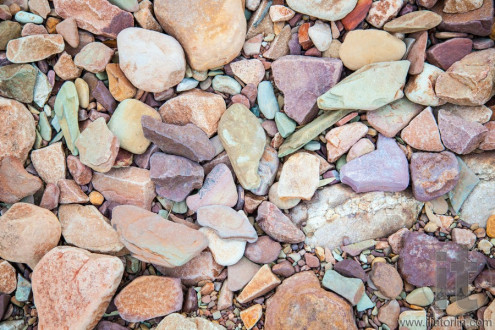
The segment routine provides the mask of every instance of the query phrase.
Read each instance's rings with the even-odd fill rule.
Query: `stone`
[[[150,92],[161,92],[180,83],[184,77],[186,64],[183,50],[178,41],[172,37],[158,32],[135,27],[126,29],[120,33],[117,38],[117,43],[119,51],[119,66],[126,76],[135,87]],[[142,61],[143,56],[147,57],[148,61]]]
[[[36,81],[34,88],[34,92],[33,99],[36,104],[41,108],[46,104],[51,94],[53,87],[45,74],[38,70]],[[40,121],[43,122],[42,118],[47,116],[40,115],[41,116]],[[46,124],[48,124],[46,119]]]
[[[263,313],[262,307],[260,304],[256,304],[240,312],[240,317],[243,322],[244,326],[249,330],[249,329],[253,328],[260,319]]]
[[[139,9],[138,2],[137,0],[111,0],[110,2],[116,6],[126,11],[132,12],[136,12]]]
[[[215,154],[215,149],[205,133],[193,124],[188,124],[184,126],[163,123],[160,119],[153,118],[148,116],[143,116],[141,119],[142,128],[144,133],[144,137],[155,144],[163,151],[167,153],[185,157],[195,162],[199,162],[212,159]]]
[[[0,293],[5,294],[10,294],[15,291],[17,287],[16,276],[16,271],[14,267],[8,262],[3,259],[0,263]],[[1,308],[0,310],[3,315],[3,311]]]
[[[264,81],[259,84],[258,88],[257,101],[260,110],[263,115],[268,119],[274,119],[276,112],[280,111],[278,102],[273,89],[272,83],[268,81]]]
[[[238,295],[237,300],[239,303],[244,304],[267,293],[277,287],[281,282],[279,278],[273,274],[269,266],[270,265],[263,265],[258,271],[251,280],[244,288],[240,294]]]
[[[268,236],[260,236],[256,242],[247,244],[245,252],[245,256],[250,260],[257,263],[263,264],[267,264],[275,261],[278,257],[282,248],[280,244],[272,239]]]
[[[355,192],[386,191],[396,192],[405,190],[409,183],[409,175],[407,158],[400,148],[394,140],[381,135],[379,135],[377,143],[377,150],[364,155],[349,162],[342,167],[340,173],[340,181],[345,184],[350,185]],[[385,164],[380,162],[380,158],[389,160]]]
[[[372,192],[361,194],[354,193],[350,188],[340,184],[324,187],[317,192],[311,201],[301,203],[290,211],[289,215],[294,223],[305,223],[303,229],[306,235],[306,243],[312,246],[328,247],[332,249],[340,246],[346,236],[349,243],[355,243],[379,237],[386,237],[404,227],[411,227],[420,211],[423,204],[413,198],[409,192],[400,192],[396,193],[386,192]]]
[[[335,264],[333,269],[340,274],[346,277],[352,277],[361,279],[363,282],[367,282],[368,276],[358,262],[352,259],[342,259],[344,260],[338,262]]]
[[[400,295],[402,291],[403,287],[403,282],[399,274],[395,268],[391,264],[377,262],[373,266],[372,270],[369,274],[370,279],[376,287],[384,296],[388,298],[393,299]]]
[[[487,129],[487,132],[483,140],[479,145],[479,149],[484,150],[495,150],[495,121],[492,121],[487,123],[483,126]]]
[[[428,35],[427,31],[417,32],[418,33],[411,34],[411,37],[414,37],[414,42],[408,51],[406,58],[408,60],[412,63],[409,68],[409,74],[414,75],[421,73],[423,71],[425,59],[425,53],[428,40]]]
[[[180,279],[174,278],[154,276],[140,276],[134,280],[129,284],[115,297],[114,302],[121,317],[125,320],[131,322],[139,322],[173,313],[182,309],[183,297]]]
[[[93,42],[84,46],[80,51],[74,58],[74,62],[76,66],[80,67],[87,71],[95,73],[99,73],[105,71],[106,66],[110,61],[114,53],[114,51],[103,43],[99,42]]]
[[[471,0],[467,1],[451,0],[446,0],[444,5],[443,12],[452,14],[463,13],[478,9],[479,8],[483,5],[483,1],[481,0]]]
[[[234,292],[243,289],[246,284],[249,283],[261,267],[258,265],[250,261],[246,258],[242,257],[236,264],[228,266],[228,278],[227,285],[229,290]]]
[[[92,177],[92,171],[86,166],[80,162],[79,158],[74,156],[70,155],[67,158],[67,166],[70,173],[73,178],[77,184],[82,185],[86,185],[91,181]]]
[[[279,22],[283,22],[291,20],[294,17],[295,13],[293,10],[282,5],[272,5],[269,10],[269,14],[271,21],[275,23]]]
[[[61,35],[64,39],[71,47],[76,48],[79,46],[80,41],[78,32],[76,19],[74,17],[70,17],[60,22],[56,25],[56,32]]]
[[[397,16],[403,4],[403,0],[381,0],[379,1],[373,2],[366,18],[366,21],[376,28],[382,28],[385,23]]]
[[[7,45],[7,59],[13,63],[26,63],[39,61],[64,51],[64,42],[63,37],[57,34],[52,35],[42,34],[38,35],[33,35],[19,38],[9,41]]]
[[[277,60],[281,57],[289,54],[289,41],[292,37],[290,26],[286,25],[279,33],[271,44],[269,49],[263,53],[263,57],[273,60]]]
[[[151,209],[151,204],[156,195],[154,183],[151,180],[149,171],[147,170],[130,166],[132,167],[116,168],[104,173],[94,172],[92,183],[95,189],[103,195],[107,201],[114,202],[118,204],[128,204],[137,206],[149,210]]]
[[[96,1],[80,0],[73,1],[69,0],[55,0],[53,3],[57,14],[65,19],[74,17],[79,28],[86,30],[96,35],[101,35],[113,39],[123,30],[134,25],[133,17],[131,13],[124,11],[107,1],[99,0]]]
[[[281,172],[277,191],[278,195],[281,199],[290,199],[297,198],[305,200],[310,200],[318,187],[319,181],[319,171],[320,161],[316,156],[306,153],[301,152],[290,156],[283,166]]]
[[[466,120],[451,113],[440,110],[438,116],[440,133],[442,137],[442,141],[447,148],[459,154],[466,154],[470,153],[476,149],[484,139],[487,132],[487,128],[477,122],[473,122]]]
[[[332,40],[332,34],[331,29],[329,25],[320,21],[316,21],[314,25],[309,28],[308,33],[311,40],[317,49],[322,52],[328,50],[331,44]]]
[[[419,5],[423,7],[428,8],[428,9],[432,7],[436,4],[438,0],[419,0],[417,1],[418,5]]]
[[[374,145],[370,140],[366,138],[362,138],[353,145],[350,149],[347,155],[346,160],[348,162],[363,155],[367,154],[375,150],[375,146]]]
[[[356,5],[352,11],[344,17],[341,21],[344,26],[344,28],[348,31],[354,30],[366,17],[371,6],[373,0],[358,0]]]
[[[81,162],[96,171],[105,173],[111,170],[117,156],[119,149],[119,142],[117,138],[108,128],[103,117],[98,119],[90,123],[80,135],[75,144],[79,151]]]
[[[457,157],[458,162],[459,166],[459,179],[456,185],[448,194],[450,202],[455,213],[458,213],[461,207],[464,202],[468,197],[475,187],[480,181],[476,175],[471,171],[461,159],[462,158]]]
[[[126,329],[122,326],[116,323],[114,323],[107,321],[100,321],[95,329],[98,330],[123,330]]]
[[[394,19],[383,26],[383,30],[393,33],[412,33],[422,31],[429,30],[439,25],[442,21],[442,17],[434,12],[426,10],[422,10],[418,11],[414,11]]]
[[[11,65],[0,66],[0,96],[11,98],[20,102],[29,103],[33,102],[34,89],[37,75],[37,71],[33,66],[26,64],[11,64]],[[3,101],[2,102],[2,107],[5,107],[7,103],[14,102],[9,100],[10,102]],[[1,100],[6,100],[7,99],[1,98]]]
[[[44,182],[49,183],[57,184],[58,181],[66,178],[66,168],[65,155],[62,143],[58,142],[41,149],[31,151],[31,159],[32,163],[38,174],[43,180]]]
[[[246,41],[243,46],[243,52],[248,56],[256,55],[260,53],[261,46],[263,39],[263,35],[259,34],[247,40]]]
[[[66,242],[77,247],[88,250],[92,252],[105,253],[116,253],[123,249],[123,245],[120,241],[117,232],[110,226],[110,221],[99,212],[97,208],[91,205],[85,206],[75,204],[71,205],[62,205],[59,207],[58,214],[62,228],[62,234]]]
[[[162,28],[156,20],[152,13],[153,5],[149,0],[144,0],[139,3],[139,10],[134,12],[134,16],[139,26],[145,29],[152,30],[158,32],[162,32]]]
[[[112,212],[112,226],[116,229],[119,234],[121,241],[134,257],[140,260],[166,267],[175,267],[183,265],[196,256],[208,245],[205,235],[184,225],[165,220],[161,216],[141,208],[131,205],[121,205],[114,208]]]
[[[254,114],[241,104],[234,104],[229,107],[220,120],[218,128],[218,133],[232,165],[237,178],[241,184],[246,189],[255,189],[259,186],[261,181],[258,172],[259,162],[263,154],[266,141],[265,137],[265,133],[260,123]],[[248,150],[243,146],[248,144],[251,146]]]
[[[223,266],[228,266],[236,264],[240,260],[244,254],[245,249],[246,241],[242,240],[232,239],[224,239],[217,235],[216,231],[207,227],[203,227],[198,230],[206,237],[208,241],[208,247],[212,253],[214,258],[217,263]]]
[[[22,162],[15,157],[7,156],[0,161],[0,201],[11,204],[18,202],[25,197],[33,195],[42,188],[42,181],[37,177],[32,175],[25,170]]]
[[[148,116],[158,120],[160,120],[160,115],[156,110],[146,104],[134,99],[128,99],[121,102],[116,109],[108,123],[108,127],[113,134],[118,138],[121,148],[125,149],[135,154],[140,154],[144,153],[150,144],[150,140],[145,137],[141,123],[141,121],[144,116]]]
[[[444,12],[444,1],[439,1],[431,10],[442,16],[442,23],[438,26],[438,30],[445,31],[469,33],[481,36],[489,36],[493,22],[493,3],[489,1],[483,1],[481,7],[467,12],[453,13]],[[471,3],[474,1],[454,1],[457,8],[457,2],[461,7],[467,3]],[[480,0],[473,0],[478,1]]]
[[[410,166],[411,176],[411,183],[414,196],[418,201],[428,201],[433,200],[447,193],[455,187],[459,179],[459,165],[456,157],[452,152],[445,151],[440,153],[427,153],[421,152],[413,153]]]
[[[318,97],[337,83],[342,72],[342,62],[337,59],[290,55],[282,57],[272,63],[272,70],[275,83],[278,89],[284,93],[284,112],[291,118],[301,125],[309,122],[317,115],[318,109],[316,105],[316,101]]]
[[[485,288],[483,289],[489,288],[494,286],[495,274],[495,273],[493,269],[486,269],[481,272],[477,277],[474,282],[474,285],[478,288]]]
[[[189,123],[195,124],[201,129],[210,137],[216,133],[219,121],[226,108],[225,102],[221,96],[195,89],[194,89],[171,99],[164,103],[160,108],[159,112],[164,122],[176,125],[185,125]]]
[[[257,85],[263,80],[265,73],[265,69],[262,62],[257,59],[252,59],[250,60],[241,60],[236,62],[232,62],[230,65],[233,73],[246,84],[253,83],[251,84]]]
[[[256,231],[249,221],[245,214],[241,211],[237,212],[231,208],[221,205],[211,205],[209,206],[204,206],[197,209],[197,221],[199,225],[213,229],[218,236],[224,239],[245,240],[253,244],[258,238]]]
[[[495,71],[492,67],[491,63],[495,60],[495,49],[491,48],[469,54],[459,61],[455,63],[444,73],[437,78],[435,89],[437,96],[453,104],[475,106],[485,104],[494,94],[493,84],[492,82]]]
[[[452,242],[441,242],[434,238],[423,233],[413,232],[403,238],[403,246],[400,253],[398,264],[399,270],[404,281],[417,287],[428,286],[436,286],[438,282],[437,275],[437,269],[445,269],[445,275],[441,279],[447,294],[454,291],[457,278],[464,278],[466,285],[472,282],[485,266],[485,258],[481,253],[474,251],[467,251],[462,247]],[[447,266],[460,260],[466,262],[466,266],[461,269],[453,270]]]
[[[339,55],[345,67],[351,70],[357,70],[368,64],[380,62],[397,61],[403,58],[406,51],[406,46],[404,42],[385,31],[371,29],[367,30],[359,30],[349,31],[346,35],[346,37],[339,50]]]
[[[473,41],[468,38],[453,38],[443,42],[435,45],[429,48],[426,53],[426,57],[428,62],[444,70],[448,70],[455,62],[459,61],[471,52],[473,47]]]
[[[292,329],[300,327],[310,329],[315,329],[319,328],[328,329],[335,327],[341,329],[357,329],[352,311],[352,307],[346,300],[335,294],[327,291],[321,288],[318,278],[312,272],[306,271],[294,275],[284,280],[282,284],[277,288],[276,292],[267,302],[265,318],[265,329],[269,330],[282,329]]]
[[[426,311],[424,310],[408,310],[401,312],[398,319],[398,323],[399,325],[404,324],[414,324],[415,326],[409,328],[423,329],[427,327],[427,318]]]
[[[295,226],[292,221],[277,208],[273,203],[264,201],[258,208],[258,214],[256,218],[256,221],[261,229],[271,237],[279,242],[288,243],[299,243],[305,240],[305,234]]]
[[[284,260],[279,263],[274,265],[272,269],[273,273],[281,276],[288,277],[292,276],[295,272],[295,270],[291,263],[287,260]]]
[[[7,45],[10,40],[16,39],[21,37],[21,33],[22,27],[18,22],[15,22],[6,20],[1,22],[0,23],[0,27],[1,31],[0,36],[0,50],[6,50]]]
[[[435,297],[433,291],[428,287],[422,287],[414,290],[409,293],[406,297],[406,301],[410,304],[412,304],[418,306],[427,306],[433,303]]]
[[[89,197],[83,192],[81,188],[74,180],[64,179],[60,179],[57,183],[59,190],[59,203],[62,204],[85,203],[89,202]]]
[[[355,144],[362,138],[366,135],[368,131],[368,127],[362,123],[358,122],[348,124],[338,127],[332,129],[325,135],[328,159],[329,163],[334,163],[343,155]]]
[[[213,4],[209,4],[196,0],[178,3],[170,0],[159,0],[154,3],[154,11],[159,23],[167,33],[173,36],[181,43],[188,57],[188,62],[192,68],[198,71],[206,70],[221,66],[230,62],[239,54],[242,48],[246,34],[246,20],[244,16],[244,11],[241,1],[223,1]]]
[[[404,85],[409,67],[409,61],[395,61],[393,62],[384,62],[369,64],[351,74],[318,98],[318,108],[325,110],[355,109],[366,110],[374,110],[403,97],[402,89]],[[382,78],[376,81],[376,77]]]
[[[437,151],[435,152],[443,151],[444,147],[440,138],[440,133],[434,116],[431,107],[427,107],[409,123],[410,124],[401,131],[401,139],[405,141],[407,144],[416,149],[424,151]]]
[[[395,299],[388,302],[381,307],[378,312],[378,320],[383,323],[384,323],[389,326],[389,328],[393,329],[397,328],[400,311],[400,306],[398,302]]]
[[[67,148],[71,151],[72,155],[77,156],[78,152],[77,147],[75,147],[75,142],[79,136],[80,132],[78,120],[79,101],[75,84],[70,81],[66,81],[62,86],[57,95],[54,106],[54,111],[58,122],[66,142]]]
[[[258,196],[262,196],[267,194],[269,189],[272,185],[274,181],[277,174],[280,162],[278,157],[277,150],[268,145],[266,145],[265,150],[259,164],[258,172],[261,181],[260,186],[256,189],[252,189],[251,192]]]
[[[423,70],[422,72],[409,78],[409,79],[404,90],[405,95],[411,102],[427,106],[439,106],[445,104],[446,102],[438,97],[435,93],[435,84],[437,79],[444,71],[434,66],[424,62]]]
[[[109,81],[109,90],[112,95],[116,100],[120,102],[126,99],[134,97],[136,93],[136,89],[125,76],[118,64],[114,63],[110,63],[106,65],[106,71]]]
[[[32,274],[32,285],[34,300],[37,308],[40,328],[55,329],[73,327],[85,329],[91,329],[96,325],[103,315],[119,285],[124,271],[124,265],[117,257],[95,254],[75,247],[61,246],[49,251],[35,268]],[[48,294],[57,291],[56,295]]]
[[[337,272],[333,270],[327,270],[324,276],[322,281],[322,285],[326,288],[340,295],[345,298],[354,306],[360,301],[364,293],[364,286],[363,282],[359,279],[355,278],[348,278],[341,275]]]
[[[345,0],[327,0],[323,1],[309,0],[300,1],[296,0],[288,0],[287,3],[289,7],[296,11],[296,12],[311,16],[316,17],[323,20],[330,21],[335,21],[339,20],[343,18],[353,10],[356,5],[357,0],[344,1]]]
[[[54,70],[57,75],[61,78],[65,80],[71,80],[75,79],[81,75],[82,69],[76,66],[73,61],[71,56],[68,53],[64,52],[59,56],[58,62],[54,66]]]
[[[462,315],[477,310],[485,305],[489,302],[489,298],[483,293],[476,293],[478,294],[473,294],[465,298],[457,300],[447,306],[446,311],[447,315],[455,316]]]
[[[179,329],[202,330],[225,330],[226,328],[218,324],[199,317],[191,318],[187,318],[179,314],[175,313],[167,316],[160,322],[156,328],[156,330],[170,330]]]
[[[93,73],[86,72],[83,77],[88,84],[91,94],[101,106],[109,112],[113,114],[117,107],[117,103],[108,89],[102,81],[97,78]]]
[[[218,311],[220,311],[228,308],[232,306],[233,302],[234,293],[228,288],[228,278],[223,284],[219,292],[218,296],[217,307]],[[196,295],[196,293],[194,290],[194,294]]]
[[[48,210],[51,210],[57,207],[59,203],[60,194],[60,190],[57,185],[48,183],[46,186],[41,200],[39,206]]]

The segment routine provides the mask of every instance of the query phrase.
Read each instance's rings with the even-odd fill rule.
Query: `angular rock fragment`
[[[392,138],[410,122],[423,108],[422,106],[411,102],[405,97],[396,101],[395,101],[376,110],[367,113],[367,120],[369,124],[384,136]]]
[[[438,115],[439,127],[442,141],[447,148],[458,154],[469,154],[477,148],[484,139],[487,132],[487,128],[480,124],[475,122],[468,121],[451,113],[441,110],[440,110]]]
[[[44,182],[49,183],[57,184],[58,181],[66,178],[66,168],[65,155],[62,143],[58,142],[44,148],[39,149],[31,152],[31,159],[32,163],[38,174],[43,180]]]
[[[293,222],[278,209],[274,204],[265,201],[259,206],[256,220],[261,229],[271,237],[279,242],[288,243],[299,243],[305,240],[305,234],[295,226]]]
[[[11,40],[7,46],[7,57],[10,62],[15,63],[26,63],[39,61],[49,57],[52,55],[63,52],[64,48],[64,41],[62,36],[57,34],[51,35],[41,34],[39,35],[33,35]]]
[[[287,161],[283,165],[278,184],[278,196],[282,199],[288,199],[297,198],[305,200],[310,200],[318,187],[319,179],[319,172],[320,160],[315,156],[307,153],[299,152],[289,157]]]
[[[402,130],[401,137],[407,144],[414,148],[424,151],[443,151],[444,147],[440,139],[440,133],[434,116],[430,107],[427,107],[409,123],[409,125]]]
[[[236,264],[240,260],[244,254],[246,244],[246,240],[230,239],[224,239],[219,236],[216,231],[208,227],[203,227],[198,230],[206,237],[208,241],[208,247],[217,263],[223,266],[228,266]]]
[[[270,265],[265,265],[261,267],[251,280],[244,288],[237,298],[238,302],[242,303],[246,303],[250,301],[267,293],[279,285],[281,282],[279,278],[273,274],[269,266]]]
[[[42,188],[42,183],[39,178],[28,173],[24,168],[22,163],[16,158],[9,156],[0,161],[0,201],[7,203],[15,203],[28,196],[32,195]]]
[[[8,100],[12,105],[15,100],[20,102],[29,103],[33,101],[34,90],[37,74],[37,70],[32,66],[28,64],[9,64],[11,65],[0,66],[0,95],[5,97],[14,99],[14,100]],[[2,101],[2,107],[7,106],[8,102]],[[0,98],[1,101],[6,99]]]

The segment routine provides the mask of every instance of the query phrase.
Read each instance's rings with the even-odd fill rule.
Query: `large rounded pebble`
[[[409,293],[406,297],[406,301],[410,304],[411,304],[424,307],[429,305],[433,303],[435,297],[433,291],[428,287],[422,287],[414,290]]]
[[[373,283],[380,291],[383,295],[391,299],[393,299],[400,295],[402,291],[403,287],[403,282],[401,277],[396,269],[392,266],[388,264],[384,263],[375,263],[369,276]]]
[[[246,248],[245,255],[248,259],[256,263],[265,264],[273,262],[277,259],[280,253],[281,249],[280,243],[275,241],[268,236],[262,236],[254,243],[249,243]]]

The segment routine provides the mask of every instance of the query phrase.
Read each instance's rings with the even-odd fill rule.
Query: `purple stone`
[[[435,45],[429,48],[426,53],[428,62],[444,70],[446,70],[454,63],[460,60],[471,52],[473,45],[472,39],[467,38],[454,38]]]
[[[344,260],[337,262],[334,266],[334,270],[344,276],[348,277],[352,277],[361,279],[364,282],[366,282],[368,277],[366,273],[358,262],[352,259],[344,259]]]
[[[489,36],[494,20],[494,5],[492,0],[485,0],[481,8],[463,13],[450,14],[443,12],[444,1],[438,1],[436,4],[431,10],[442,16],[442,23],[437,28],[439,31],[444,31],[468,33],[480,36]]]
[[[440,110],[438,114],[438,125],[442,141],[446,148],[447,148],[458,154],[468,154],[474,151],[484,139],[488,129],[479,123],[469,121],[444,110]]]
[[[299,34],[295,33],[293,34],[292,34],[291,38],[289,41],[288,46],[289,44],[290,55],[301,55],[302,51],[301,47],[298,40],[298,35]]]

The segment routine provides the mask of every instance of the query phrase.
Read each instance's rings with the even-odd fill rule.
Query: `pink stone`
[[[483,126],[488,129],[488,131],[484,138],[484,139],[479,146],[480,149],[485,150],[495,150],[495,121],[490,121]]]
[[[275,240],[285,243],[299,243],[304,241],[305,237],[304,233],[296,227],[294,223],[285,215],[273,203],[265,201],[259,206],[256,221],[262,230]]]
[[[92,177],[92,172],[90,168],[85,165],[80,161],[78,157],[71,155],[67,156],[67,166],[71,175],[78,185],[86,185],[91,181]]]
[[[46,186],[39,206],[48,210],[51,210],[57,207],[59,203],[60,190],[57,185],[50,183],[49,182]]]
[[[443,143],[449,149],[458,154],[468,154],[474,151],[484,139],[488,131],[488,129],[479,123],[475,122],[469,121],[444,110],[440,110],[438,115],[439,127]]]
[[[327,141],[327,155],[329,163],[334,163],[354,145],[358,141],[365,136],[368,131],[368,127],[362,123],[358,122],[343,125],[343,126],[331,129],[325,136],[325,138]]]
[[[81,189],[74,180],[62,179],[57,182],[58,188],[59,186],[60,191],[59,204],[85,203],[89,202],[89,198]]]
[[[32,195],[42,188],[42,183],[39,178],[28,173],[25,169],[21,161],[13,157],[9,156],[0,161],[0,201],[11,204],[19,201],[23,198]]]
[[[473,40],[466,38],[453,38],[443,42],[435,45],[429,48],[426,53],[426,57],[429,63],[434,65],[444,70],[446,70],[454,63],[460,60],[465,56],[469,54],[472,50],[473,44]]]

